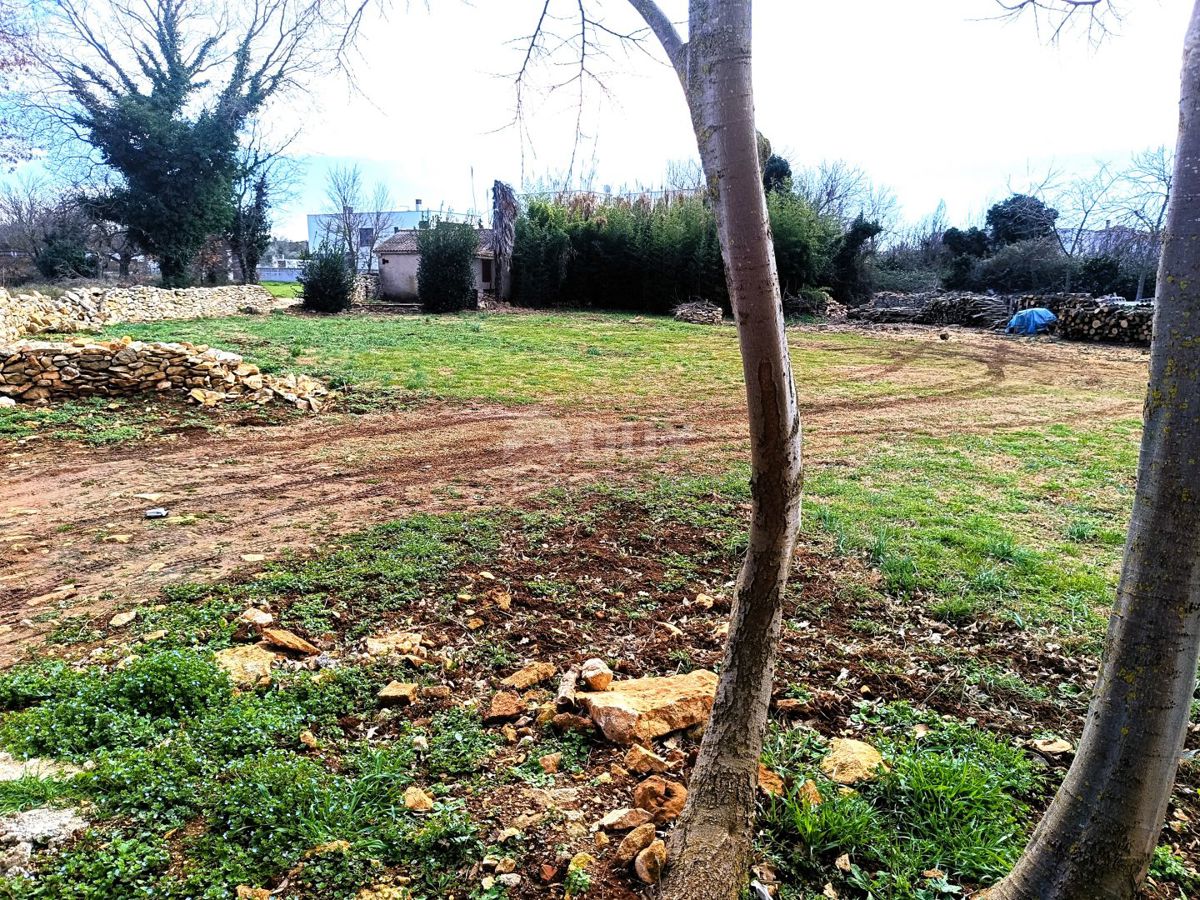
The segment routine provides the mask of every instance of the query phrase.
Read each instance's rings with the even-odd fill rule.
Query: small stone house
[[[393,234],[378,244],[375,251],[379,258],[379,297],[385,300],[414,300],[418,297],[417,284],[417,274],[420,255],[417,238],[420,229],[396,229]],[[479,243],[474,264],[475,287],[478,293],[494,293],[496,285],[496,275],[492,245],[492,229],[477,228]]]

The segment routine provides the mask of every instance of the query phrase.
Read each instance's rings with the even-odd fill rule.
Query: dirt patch
[[[215,578],[255,566],[258,557],[320,547],[326,537],[422,510],[451,510],[510,503],[553,486],[598,479],[611,481],[654,472],[721,471],[745,456],[746,430],[742,398],[735,392],[686,409],[656,398],[631,406],[628,398],[597,398],[586,405],[510,407],[434,402],[404,410],[356,415],[341,413],[277,424],[250,418],[210,432],[185,427],[152,439],[103,449],[39,442],[3,450],[4,483],[0,487],[0,628],[0,661],[12,661],[24,645],[52,628],[55,615],[96,614],[118,600],[146,600],[171,581]],[[1147,356],[1141,351],[1071,344],[1021,341],[955,329],[944,342],[937,331],[882,332],[879,352],[891,361],[869,365],[840,364],[840,348],[798,336],[795,348],[822,353],[823,384],[814,384],[803,366],[796,372],[806,431],[806,460],[820,463],[886,436],[987,431],[1133,417],[1139,415]],[[143,512],[156,505],[169,509],[168,519],[147,520]]]

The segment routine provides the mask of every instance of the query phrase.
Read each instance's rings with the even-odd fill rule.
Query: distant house
[[[315,252],[323,243],[342,247],[345,233],[352,233],[358,271],[370,271],[373,267],[373,255],[377,255],[378,245],[383,237],[398,230],[411,230],[430,220],[431,213],[443,221],[477,224],[480,216],[473,213],[456,213],[452,211],[433,211],[423,207],[422,200],[417,200],[413,208],[387,211],[361,211],[348,207],[340,213],[307,214],[308,247],[310,252]]]
[[[420,256],[417,240],[420,228],[399,229],[378,244],[375,251],[379,258],[379,294],[381,298],[393,300],[411,300],[417,298],[417,274]],[[495,270],[492,246],[492,229],[477,228],[479,243],[474,264],[475,286],[477,291],[491,293],[495,291]]]

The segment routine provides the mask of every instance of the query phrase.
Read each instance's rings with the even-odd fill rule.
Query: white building
[[[420,228],[397,229],[390,236],[378,243],[374,251],[379,258],[379,295],[382,300],[414,300],[418,297],[417,274],[420,257],[417,239]],[[477,232],[479,240],[474,266],[475,286],[477,292],[495,292],[495,270],[492,246],[492,229],[478,228]]]

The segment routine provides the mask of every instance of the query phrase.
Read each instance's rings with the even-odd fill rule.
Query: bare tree
[[[1138,274],[1137,299],[1141,300],[1144,296],[1148,276],[1158,264],[1174,178],[1174,155],[1164,146],[1136,153],[1128,168],[1121,172],[1117,180],[1115,196],[1109,208],[1114,218],[1123,227],[1123,239],[1115,249],[1135,267]]]
[[[816,168],[805,168],[793,173],[793,188],[817,213],[837,219],[845,228],[860,214],[867,220],[879,223],[887,231],[894,230],[898,216],[899,205],[893,191],[885,185],[876,185],[865,170],[844,160],[824,160]]]
[[[367,188],[360,169],[356,164],[349,166],[336,166],[328,172],[326,186],[326,201],[332,217],[326,224],[323,239],[332,246],[340,250],[357,270],[373,271],[375,247],[393,225],[395,220],[391,211],[394,201],[386,185],[381,182]]]
[[[742,357],[750,426],[752,514],[748,548],[737,580],[730,629],[713,709],[690,780],[688,803],[671,837],[671,866],[662,893],[668,900],[732,900],[740,895],[750,859],[758,765],[768,714],[784,595],[798,528],[802,481],[801,426],[792,374],[758,152],[753,103],[750,0],[690,0],[687,43],[658,5],[650,0],[630,0],[662,45],[681,82],[692,120],[717,224]]]
[[[1132,517],[1103,660],[1077,752],[1064,781],[1012,873],[988,894],[989,900],[1129,900],[1145,876],[1160,835],[1185,740],[1200,654],[1200,468],[1200,429],[1195,427],[1195,410],[1200,401],[1200,295],[1196,284],[1200,265],[1200,11],[1200,1],[1194,7],[1184,46],[1178,146],[1164,226],[1145,419]]]
[[[0,165],[12,169],[17,163],[31,158],[31,145],[23,129],[18,106],[21,99],[21,80],[33,67],[33,58],[28,49],[28,25],[21,13],[21,4],[8,0],[0,0]]]

